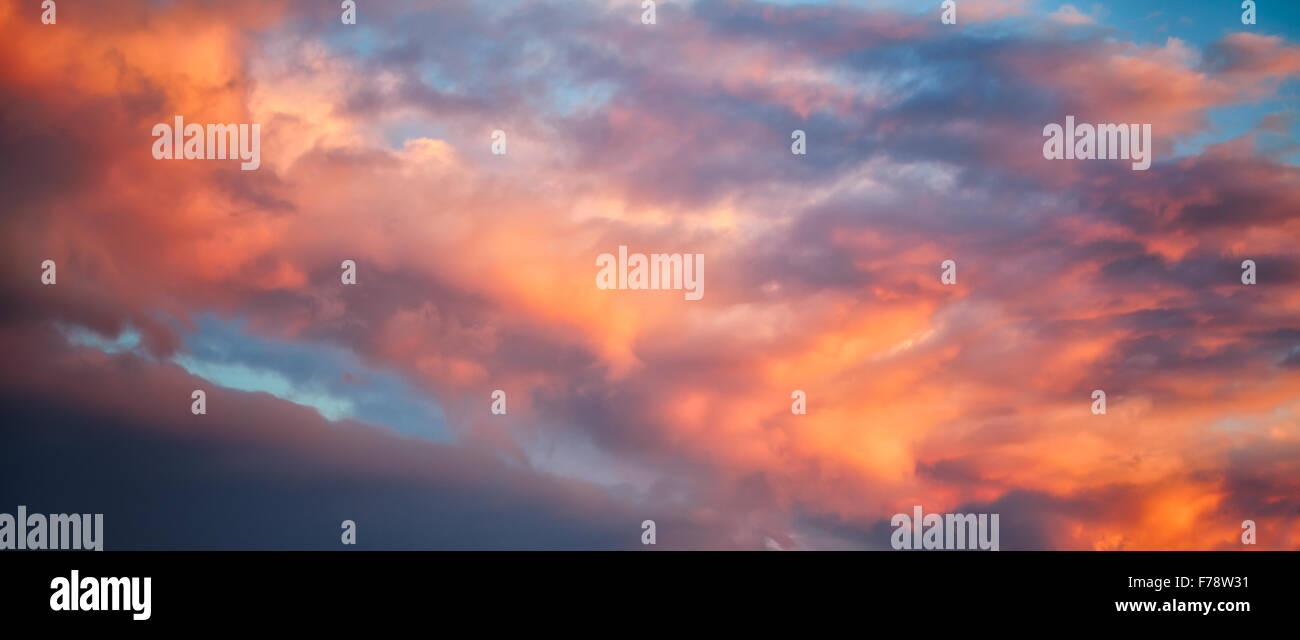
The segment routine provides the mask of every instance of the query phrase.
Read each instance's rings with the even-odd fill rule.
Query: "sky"
[[[1300,3],[1258,0],[1256,24],[1242,24],[1240,2],[956,0],[957,24],[942,24],[940,2],[658,1],[655,24],[643,24],[640,1],[358,2],[357,24],[342,24],[338,3],[297,0],[59,0],[56,24],[42,24],[39,1],[0,0],[0,238],[0,512],[103,513],[105,549],[341,549],[340,522],[355,521],[359,549],[642,549],[642,521],[656,522],[656,549],[889,549],[894,513],[999,513],[1001,549],[1300,549]],[[1045,160],[1043,127],[1072,115],[1080,122],[1151,124],[1154,162],[1143,172],[1120,160]],[[153,126],[180,115],[189,123],[259,123],[261,167],[243,172],[237,160],[155,160]],[[704,295],[597,288],[596,258],[619,250],[704,255]],[[193,390],[206,391],[206,414],[191,413]],[[1242,545],[1243,521],[1256,523],[1257,545]],[[356,262],[356,285],[341,282],[342,261]],[[806,133],[806,154],[791,153],[793,131]],[[943,261],[956,263],[956,284],[940,281]],[[1243,260],[1256,263],[1256,284],[1243,284]],[[505,392],[506,414],[491,412],[493,391]],[[43,285],[44,260],[56,262],[56,283]],[[492,153],[495,130],[507,134],[507,153]],[[1106,413],[1094,414],[1093,390],[1106,392]],[[792,412],[794,391],[806,393],[806,414]]]

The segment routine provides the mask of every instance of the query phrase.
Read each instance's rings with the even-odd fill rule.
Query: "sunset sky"
[[[640,0],[458,1],[358,0],[357,25],[342,25],[338,0],[57,0],[57,24],[42,24],[39,0],[0,0],[0,226],[0,512],[104,513],[105,549],[340,549],[340,521],[355,520],[359,548],[641,549],[642,520],[657,522],[657,549],[889,549],[893,513],[1000,513],[1001,549],[1241,549],[1242,521],[1258,523],[1258,549],[1300,549],[1300,3],[1259,0],[1257,25],[1242,25],[1240,1],[957,0],[958,25],[940,24],[940,1],[661,0],[655,25],[642,25]],[[1085,123],[1151,123],[1155,160],[1146,172],[1124,161],[1043,159],[1043,127],[1070,115]],[[233,160],[156,161],[151,129],[180,115],[189,123],[260,123],[261,168],[246,172]],[[703,254],[705,292],[598,290],[595,258],[618,250]],[[192,390],[207,391],[207,415],[190,414]],[[342,260],[357,262],[357,285],[340,283]],[[940,283],[940,263],[957,262],[957,285]],[[790,153],[793,130],[807,132],[807,155]],[[494,389],[507,393],[507,415],[489,412]],[[792,390],[807,392],[807,415],[792,414]],[[57,285],[42,285],[42,261],[56,261]],[[1092,390],[1106,391],[1107,414],[1092,415]],[[508,154],[493,155],[491,133],[507,132]],[[1256,262],[1258,285],[1241,284],[1245,259]]]

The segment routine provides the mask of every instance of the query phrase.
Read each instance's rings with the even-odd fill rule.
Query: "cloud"
[[[359,523],[358,545],[364,548],[628,548],[640,545],[640,520],[658,516],[662,541],[667,548],[712,546],[729,539],[724,525],[676,515],[646,497],[616,500],[601,487],[511,464],[493,451],[418,439],[354,420],[328,421],[311,409],[268,395],[215,387],[166,363],[152,362],[130,352],[106,354],[89,347],[59,346],[59,334],[6,335],[2,338],[9,353],[0,401],[9,417],[0,433],[4,481],[0,501],[48,510],[105,513],[108,548],[192,548],[215,549],[338,548],[339,523],[348,518]],[[208,414],[189,415],[189,389],[206,388]],[[41,362],[38,375],[22,376]]]
[[[1049,19],[1067,25],[1075,26],[1096,24],[1096,20],[1092,16],[1082,13],[1075,7],[1069,4],[1065,4],[1060,6],[1057,10],[1047,15]]]
[[[627,5],[382,3],[356,29],[336,27],[316,3],[120,3],[50,29],[20,21],[4,2],[0,102],[0,149],[20,161],[0,178],[8,200],[0,278],[0,325],[13,352],[0,388],[23,420],[5,424],[12,447],[57,460],[56,432],[153,454],[136,468],[100,463],[93,474],[129,474],[139,490],[187,468],[204,470],[196,485],[158,497],[158,512],[212,490],[250,511],[188,509],[206,526],[241,517],[239,539],[253,546],[330,546],[340,512],[368,508],[381,546],[621,547],[652,516],[665,546],[783,548],[885,545],[880,526],[901,507],[1006,509],[1008,548],[1220,548],[1247,517],[1265,523],[1261,546],[1295,547],[1286,510],[1260,508],[1288,489],[1286,465],[1265,452],[1295,447],[1300,263],[1293,256],[1300,176],[1294,163],[1260,149],[1252,132],[1225,139],[1213,116],[1279,96],[1296,45],[1280,36],[1230,34],[1207,46],[1170,38],[1157,45],[1091,29],[1063,39],[1024,3],[961,4],[978,28],[945,30],[935,17],[884,8],[708,2],[663,7],[655,29],[642,28]],[[1043,161],[1041,127],[1070,113],[1091,122],[1152,122],[1157,154],[1151,172],[1131,172],[1125,163]],[[264,165],[252,173],[218,161],[155,161],[148,154],[151,127],[182,112],[189,122],[262,122]],[[595,289],[593,258],[619,247],[706,255],[707,297]],[[192,528],[150,531],[141,520],[122,533],[125,546],[242,545]],[[211,421],[194,427],[184,399],[200,383],[210,388]],[[279,512],[301,523],[263,534],[253,529]],[[508,417],[486,412],[492,390],[508,392]],[[1258,262],[1259,285],[1240,285],[1241,260]],[[57,260],[58,285],[40,285],[38,264]],[[808,133],[808,156],[789,153],[791,130]],[[1108,391],[1107,416],[1087,411],[1095,388]],[[808,392],[808,415],[790,414],[791,390]],[[357,261],[358,285],[341,285],[338,264]],[[939,282],[940,262],[957,261],[958,285]],[[490,153],[492,130],[508,132],[508,155]],[[432,516],[402,526],[400,516],[428,503]],[[1179,156],[1173,147],[1204,135],[1210,142]],[[360,498],[380,486],[392,491],[370,508]],[[1241,471],[1256,460],[1271,466],[1257,477]]]

